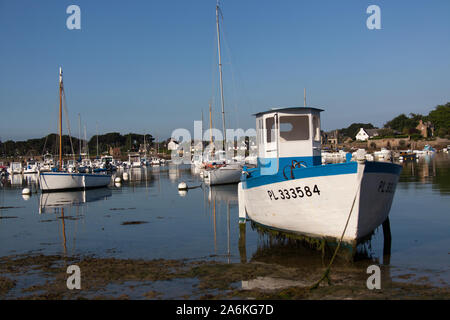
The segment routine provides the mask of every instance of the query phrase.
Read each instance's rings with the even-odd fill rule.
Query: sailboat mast
[[[220,81],[221,101],[222,113],[223,135],[223,150],[226,151],[225,149],[226,143],[226,131],[225,124],[224,103],[223,82],[222,72],[221,53],[220,37],[219,20],[219,0],[218,0],[216,6],[216,23],[217,29],[218,51],[218,57],[219,69]]]
[[[99,155],[98,150],[98,121],[96,124],[96,145],[97,143],[96,147],[97,159]]]
[[[84,149],[85,157],[88,158],[89,158],[88,153],[89,155],[88,148],[87,138],[86,129],[86,125],[84,125]]]
[[[62,168],[62,98],[63,84],[62,71],[62,67],[60,67],[59,74],[59,169],[61,172]]]
[[[81,134],[81,116],[79,112],[78,116],[79,124],[79,138],[78,136],[79,140],[79,157],[81,158],[82,149]]]
[[[210,130],[210,139],[211,153],[213,153],[213,147],[212,149],[213,143],[212,126],[212,105],[210,100],[209,105],[209,114]]]

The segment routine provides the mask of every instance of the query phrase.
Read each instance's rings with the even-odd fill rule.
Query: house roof
[[[368,129],[362,128],[370,137],[375,135],[378,134],[379,129]]]

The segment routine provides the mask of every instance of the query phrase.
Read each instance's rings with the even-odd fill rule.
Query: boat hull
[[[39,177],[39,184],[42,191],[46,192],[68,190],[81,190],[93,188],[105,187],[109,185],[111,181],[111,176],[104,174],[93,174],[75,173],[55,172],[50,173],[42,173]]]
[[[239,166],[230,165],[230,166],[221,167],[216,169],[209,170],[205,170],[203,174],[205,183],[209,185],[235,184],[239,183],[241,178],[242,168]]]
[[[249,219],[261,225],[279,230],[307,235],[315,237],[330,237],[339,239],[342,235],[350,213],[350,218],[343,239],[347,241],[357,240],[368,235],[387,219],[390,210],[401,167],[390,163],[370,163],[358,164],[354,162],[298,169],[294,170],[294,176],[300,177],[287,179],[283,176],[272,179],[262,176],[253,179],[243,180],[239,188],[239,195],[240,217],[247,215]]]

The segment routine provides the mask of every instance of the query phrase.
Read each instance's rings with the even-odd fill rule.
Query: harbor
[[[446,212],[450,190],[448,185],[450,169],[448,154],[441,153],[404,164],[390,216],[392,239],[390,254],[383,254],[384,246],[383,232],[380,228],[370,237],[370,241],[359,245],[356,254],[351,251],[355,248],[343,247],[331,275],[333,286],[321,286],[319,291],[311,292],[305,289],[318,280],[335,247],[331,241],[324,254],[311,239],[293,236],[284,236],[247,222],[243,230],[239,222],[237,185],[211,186],[203,185],[200,176],[192,173],[190,166],[165,166],[157,168],[129,169],[129,179],[118,185],[112,179],[108,188],[71,192],[20,194],[25,186],[36,191],[37,176],[15,176],[2,181],[0,200],[0,238],[4,245],[0,248],[2,279],[2,298],[57,299],[82,297],[111,299],[153,299],[266,298],[329,298],[333,299],[356,298],[448,297],[448,244],[447,234],[449,221]],[[61,264],[79,263],[86,272],[86,291],[75,293],[68,291],[59,283],[64,274],[57,271]],[[368,292],[363,281],[367,264],[381,264],[390,284],[378,294]],[[179,181],[184,181],[190,186],[203,186],[182,192],[178,190]],[[99,282],[91,280],[94,270],[104,270],[105,274],[95,274]],[[161,271],[170,266],[175,270],[170,272]],[[434,221],[440,221],[440,227],[434,226]],[[360,293],[356,294],[345,288],[351,288]],[[39,272],[39,277],[35,273],[37,264]],[[5,279],[14,279],[12,284]],[[124,172],[115,174],[123,177]]]

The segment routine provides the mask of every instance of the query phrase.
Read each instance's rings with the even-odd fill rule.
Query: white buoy
[[[114,181],[116,182],[114,183],[119,183],[120,185],[121,181],[121,178],[120,177],[116,177]]]
[[[31,195],[31,190],[28,188],[24,188],[22,191],[22,195]]]
[[[125,172],[123,174],[123,179],[124,181],[128,180],[128,174],[129,173]]]
[[[178,190],[187,190],[188,188],[187,184],[184,182],[180,182],[178,186]]]

